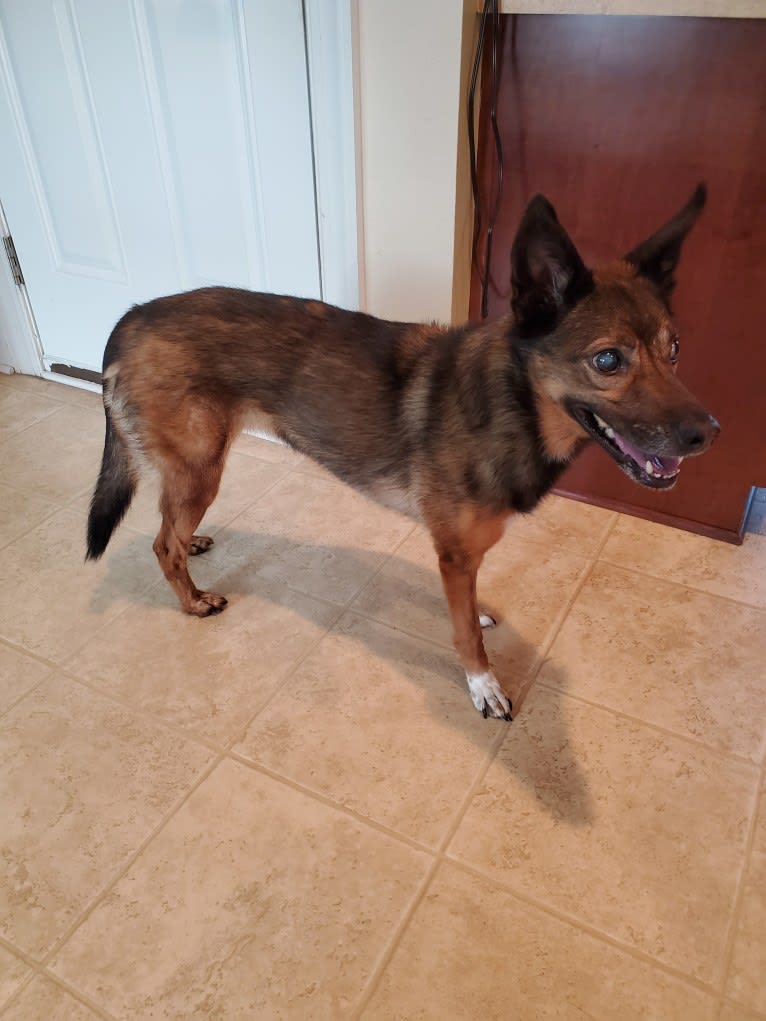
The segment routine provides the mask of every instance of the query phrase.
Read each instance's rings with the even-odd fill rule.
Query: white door
[[[214,283],[309,296],[320,295],[316,213],[302,0],[0,0],[0,195],[24,275],[43,348],[45,367],[58,363],[99,371],[104,344],[116,319],[136,301]]]

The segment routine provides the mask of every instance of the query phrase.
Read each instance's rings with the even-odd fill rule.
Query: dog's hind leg
[[[196,544],[202,545],[195,552],[203,552],[213,543],[208,537],[194,536],[194,531],[217,494],[224,463],[222,456],[201,464],[187,464],[175,458],[163,465],[160,504],[162,523],[153,547],[165,576],[175,591],[185,612],[202,617],[220,613],[228,602],[223,596],[199,590],[194,584],[188,572],[187,559]]]

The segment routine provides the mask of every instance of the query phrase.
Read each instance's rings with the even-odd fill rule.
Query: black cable
[[[467,120],[472,194],[474,211],[474,223],[471,262],[482,278],[482,273],[477,254],[478,241],[481,230],[481,209],[477,170],[477,160],[475,138],[475,92],[481,60],[487,15],[492,0],[485,0],[484,6],[480,19],[478,41],[473,65],[468,94]]]
[[[497,50],[500,31],[500,19],[497,0],[485,0],[480,19],[478,40],[469,87],[467,108],[470,169],[474,216],[471,263],[478,273],[481,284],[481,318],[488,318],[488,293],[491,273],[490,269],[494,231],[501,205],[504,176],[504,165],[502,144],[497,121],[497,109],[499,93],[499,80]],[[478,257],[478,244],[482,226],[481,199],[478,178],[474,123],[475,119],[475,92],[484,46],[486,24],[490,14],[492,37],[491,46],[492,88],[490,102],[490,122],[494,140],[497,171],[497,182],[494,202],[487,227],[483,269]]]
[[[500,19],[497,0],[492,0],[492,91],[490,109],[490,119],[495,145],[497,172],[496,195],[487,230],[485,261],[485,273],[482,292],[481,314],[483,319],[488,317],[488,294],[491,271],[491,258],[494,230],[499,212],[502,198],[504,173],[503,148],[497,122],[497,109],[499,94],[499,77],[497,59],[497,47],[500,28]]]

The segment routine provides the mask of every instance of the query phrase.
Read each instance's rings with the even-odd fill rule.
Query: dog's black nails
[[[510,714],[510,712],[506,712],[503,717],[504,720],[508,722],[512,722],[512,718]]]
[[[482,708],[482,715],[485,720],[488,716],[486,701],[484,705]]]

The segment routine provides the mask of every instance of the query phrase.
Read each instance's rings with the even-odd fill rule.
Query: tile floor
[[[149,548],[156,523],[152,483],[146,485],[101,563],[83,564],[84,521],[102,443],[101,401],[93,394],[24,377],[0,377],[0,1016],[3,1021],[122,1019],[437,1019],[640,1018],[739,1021],[766,1016],[766,515],[757,506],[756,530],[739,549],[552,497],[534,517],[514,523],[479,577],[483,603],[502,620],[487,642],[518,709],[513,725],[484,720],[473,710],[453,655],[433,556],[420,529],[357,496],[283,448],[245,437],[238,443],[205,530],[217,536],[214,550],[191,564],[198,581],[230,597],[227,613],[204,622],[181,615]]]

